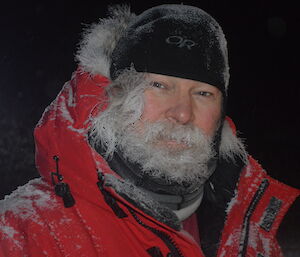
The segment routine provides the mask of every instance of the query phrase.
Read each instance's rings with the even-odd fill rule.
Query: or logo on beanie
[[[197,44],[197,43],[192,40],[188,39],[184,39],[183,37],[179,36],[170,36],[165,39],[166,43],[170,44],[175,45],[180,48],[186,47],[189,50]]]
[[[116,79],[121,72],[133,66],[138,72],[155,73],[198,81],[207,83],[216,87],[226,96],[229,74],[226,40],[222,30],[220,26],[214,18],[202,10],[194,6],[178,5],[161,5],[149,9],[137,16],[129,25],[123,35],[118,41],[111,55],[111,61],[110,72],[112,80]]]

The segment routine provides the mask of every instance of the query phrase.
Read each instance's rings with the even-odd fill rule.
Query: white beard
[[[167,121],[161,121],[153,123],[143,123],[143,129],[138,131],[135,125],[129,126],[125,129],[123,135],[120,135],[118,146],[124,155],[130,162],[137,163],[141,166],[142,171],[153,177],[162,178],[170,182],[175,181],[178,183],[186,182],[190,183],[196,180],[203,182],[207,180],[212,171],[208,167],[208,161],[214,157],[215,153],[211,144],[212,140],[203,134],[200,129],[193,126],[176,124],[171,123]],[[170,140],[172,141],[172,145],[167,145]],[[138,124],[143,121],[137,121]]]

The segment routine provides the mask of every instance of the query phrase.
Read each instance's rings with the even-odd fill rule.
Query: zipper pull
[[[59,157],[57,156],[53,156],[54,161],[55,159],[56,165],[56,172],[51,172],[51,176],[52,182],[54,186],[54,190],[56,195],[62,197],[64,205],[67,208],[74,206],[75,202],[75,200],[71,193],[71,192],[70,188],[68,184],[63,182],[63,177],[59,172],[58,161],[59,163]],[[58,181],[58,183],[55,182],[54,176],[56,176]]]

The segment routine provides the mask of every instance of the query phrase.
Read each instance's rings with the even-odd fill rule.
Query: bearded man
[[[227,94],[229,81],[229,71],[226,41],[220,25],[208,14],[199,8],[183,5],[163,5],[152,8],[137,16],[131,13],[127,7],[116,7],[111,10],[111,16],[92,26],[85,34],[77,56],[79,67],[51,105],[47,108],[35,130],[36,148],[36,163],[41,177],[20,188],[2,202],[1,229],[1,256],[154,256],[283,256],[276,238],[276,232],[285,213],[299,194],[298,190],[276,181],[267,175],[256,161],[248,155],[242,142],[236,135],[234,124],[226,115]]]

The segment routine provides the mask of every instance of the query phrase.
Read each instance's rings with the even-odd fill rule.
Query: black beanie
[[[133,65],[136,71],[154,73],[201,81],[212,85],[218,88],[226,99],[226,94],[229,77],[229,72],[226,40],[219,24],[208,14],[202,10],[196,7],[184,5],[161,5],[147,10],[135,18],[129,25],[124,34],[117,43],[115,48],[112,53],[111,60],[110,74],[112,81],[125,69],[129,68]]]

